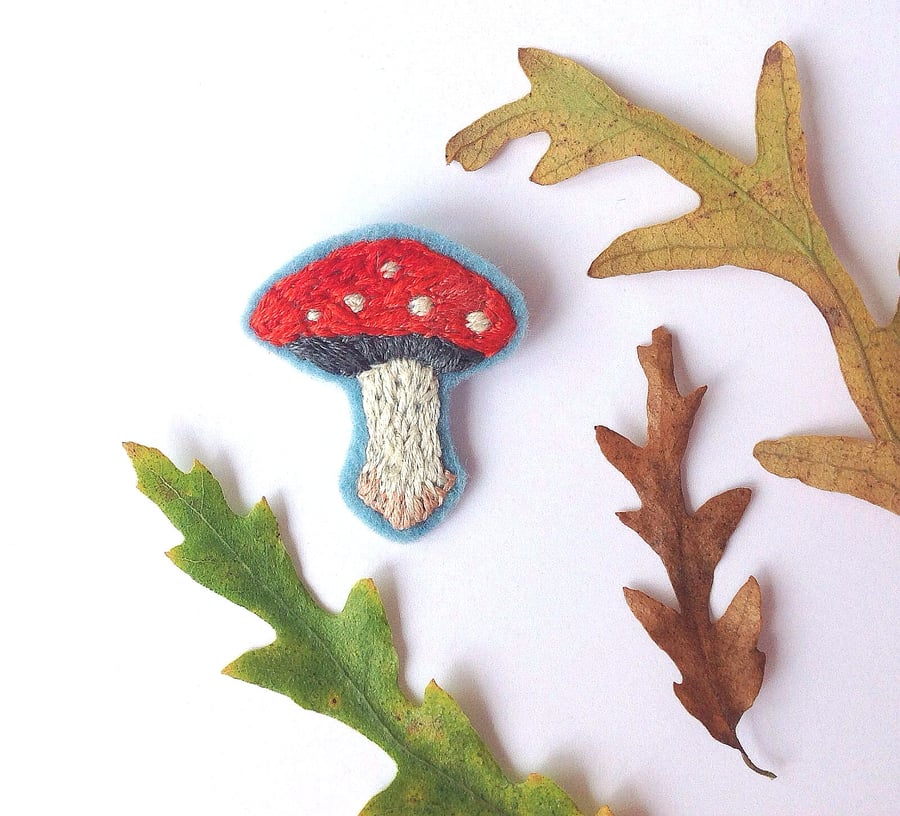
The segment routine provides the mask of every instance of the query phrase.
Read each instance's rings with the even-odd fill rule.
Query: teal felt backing
[[[364,522],[387,538],[405,542],[417,539],[438,524],[455,505],[464,489],[467,479],[450,434],[450,393],[455,385],[479,371],[503,359],[514,350],[523,337],[528,322],[524,297],[515,285],[493,265],[472,251],[435,232],[406,224],[386,223],[373,225],[341,234],[320,242],[298,255],[272,275],[253,295],[243,318],[243,326],[250,336],[306,373],[335,382],[346,391],[352,410],[354,430],[340,478],[340,488],[346,503]],[[360,384],[356,377],[332,374],[298,357],[285,347],[278,347],[261,341],[250,327],[250,318],[260,300],[273,284],[340,248],[357,242],[378,240],[383,238],[409,238],[420,242],[434,251],[449,257],[488,280],[508,301],[516,321],[516,329],[511,339],[503,349],[465,371],[441,374],[439,380],[441,407],[438,430],[445,467],[456,475],[456,481],[440,506],[425,520],[405,530],[397,530],[382,516],[364,503],[357,494],[357,480],[364,463],[368,436],[362,402]]]

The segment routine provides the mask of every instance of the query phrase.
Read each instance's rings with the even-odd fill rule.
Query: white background
[[[140,493],[120,442],[131,439],[161,448],[185,469],[198,457],[221,479],[233,507],[243,511],[265,493],[317,599],[337,611],[355,580],[371,575],[382,592],[402,662],[402,686],[414,701],[432,676],[456,698],[512,779],[536,770],[558,780],[588,815],[607,802],[619,816],[887,813],[895,806],[898,760],[898,519],[883,509],[767,474],[750,455],[755,441],[796,433],[866,434],[843,384],[825,323],[801,291],[767,274],[731,268],[594,281],[584,275],[591,260],[621,232],[687,212],[697,196],[638,158],[597,168],[550,188],[527,181],[548,140],[541,134],[517,141],[477,174],[443,163],[445,141],[481,114],[529,90],[515,58],[517,46],[539,46],[578,59],[640,105],[652,106],[748,162],[754,156],[754,92],[764,51],[783,38],[798,57],[814,201],[837,250],[879,321],[889,319],[898,295],[898,3],[790,2],[460,2],[454,3],[9,3],[0,20],[3,407],[3,695],[0,809],[9,814],[354,814],[393,777],[393,763],[362,737],[277,695],[221,676],[218,669],[270,635],[256,618],[191,582],[162,556],[180,537]],[[299,372],[245,337],[239,323],[249,295],[279,266],[320,238],[382,220],[409,222],[447,234],[499,265],[523,289],[532,314],[529,333],[515,355],[457,388],[451,406],[453,433],[471,481],[458,506],[437,529],[413,545],[390,543],[363,526],[341,502],[336,483],[351,431],[343,391]],[[736,485],[753,487],[753,500],[717,572],[713,606],[717,615],[751,572],[762,584],[768,666],[761,694],[738,728],[750,756],[780,774],[774,783],[755,775],[686,714],[671,691],[678,670],[650,641],[623,602],[624,584],[671,599],[660,561],[613,513],[636,506],[634,490],[599,454],[592,427],[602,423],[642,440],[646,386],[634,352],[661,323],[674,332],[681,388],[709,385],[685,464],[691,504]]]

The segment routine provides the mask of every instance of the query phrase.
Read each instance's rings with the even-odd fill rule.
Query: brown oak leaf
[[[621,521],[637,533],[654,549],[664,564],[678,601],[678,611],[635,589],[624,589],[627,604],[657,645],[667,653],[681,672],[682,681],[673,685],[677,697],[692,716],[698,719],[715,739],[738,750],[751,770],[774,779],[774,774],[753,764],[736,735],[738,720],[755,700],[763,680],[765,656],[757,647],[761,626],[761,594],[756,578],[749,577],[718,621],[711,620],[709,604],[714,572],[728,540],[743,515],[752,493],[748,488],[735,488],[711,498],[692,515],[686,508],[681,476],[682,462],[697,409],[706,390],[705,385],[686,396],[680,394],[674,376],[671,335],[661,327],[653,332],[651,345],[638,347],[638,356],[648,381],[647,413],[648,428],[646,445],[640,446],[605,426],[596,427],[597,441],[607,459],[632,483],[641,501],[641,509],[617,513]]]

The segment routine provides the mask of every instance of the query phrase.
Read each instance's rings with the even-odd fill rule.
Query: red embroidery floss
[[[258,294],[249,314],[248,327],[261,340],[293,360],[342,380],[358,409],[357,438],[345,469],[345,495],[371,524],[397,538],[419,535],[445,512],[462,489],[464,475],[451,445],[443,401],[451,386],[517,342],[524,328],[524,302],[518,290],[489,263],[439,235],[404,225],[381,225],[334,238],[298,257]],[[347,489],[348,470],[353,489]]]

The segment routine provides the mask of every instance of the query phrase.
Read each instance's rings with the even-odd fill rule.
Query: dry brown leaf
[[[652,110],[640,108],[614,92],[603,80],[571,60],[537,49],[522,49],[518,58],[533,87],[526,97],[490,112],[453,137],[447,145],[447,161],[458,160],[468,171],[480,168],[508,141],[534,132],[548,132],[552,142],[531,176],[536,183],[553,184],[601,163],[638,155],[650,159],[701,196],[698,209],[670,222],[634,230],[616,239],[593,263],[588,274],[599,278],[657,270],[707,268],[728,264],[769,272],[794,284],[806,292],[828,323],[848,390],[878,445],[857,444],[833,456],[834,443],[822,437],[780,441],[776,460],[765,445],[757,449],[758,461],[777,474],[799,478],[816,487],[848,493],[895,511],[900,498],[900,309],[889,326],[878,326],[866,308],[858,288],[838,260],[812,204],[807,174],[805,141],[800,122],[800,91],[793,54],[779,41],[766,52],[757,93],[756,125],[758,152],[754,163],[748,165]],[[811,467],[810,462],[826,460],[829,467]],[[882,474],[873,482],[870,473]]]
[[[638,347],[638,356],[648,381],[647,413],[648,428],[646,445],[639,446],[607,427],[596,427],[597,440],[606,458],[632,483],[641,501],[641,509],[617,513],[621,521],[640,535],[660,557],[668,573],[679,607],[678,612],[636,589],[624,589],[628,605],[656,644],[668,654],[682,674],[682,682],[674,684],[675,694],[687,710],[704,725],[715,739],[738,750],[749,768],[772,779],[775,775],[753,764],[735,733],[740,717],[755,701],[763,679],[765,656],[757,647],[761,624],[761,599],[759,585],[752,576],[740,589],[721,618],[712,622],[709,606],[714,570],[751,497],[751,490],[737,487],[709,499],[694,515],[687,511],[682,486],[682,461],[696,412],[706,388],[702,386],[687,396],[680,395],[674,376],[671,335],[662,327],[653,331],[652,345]]]

